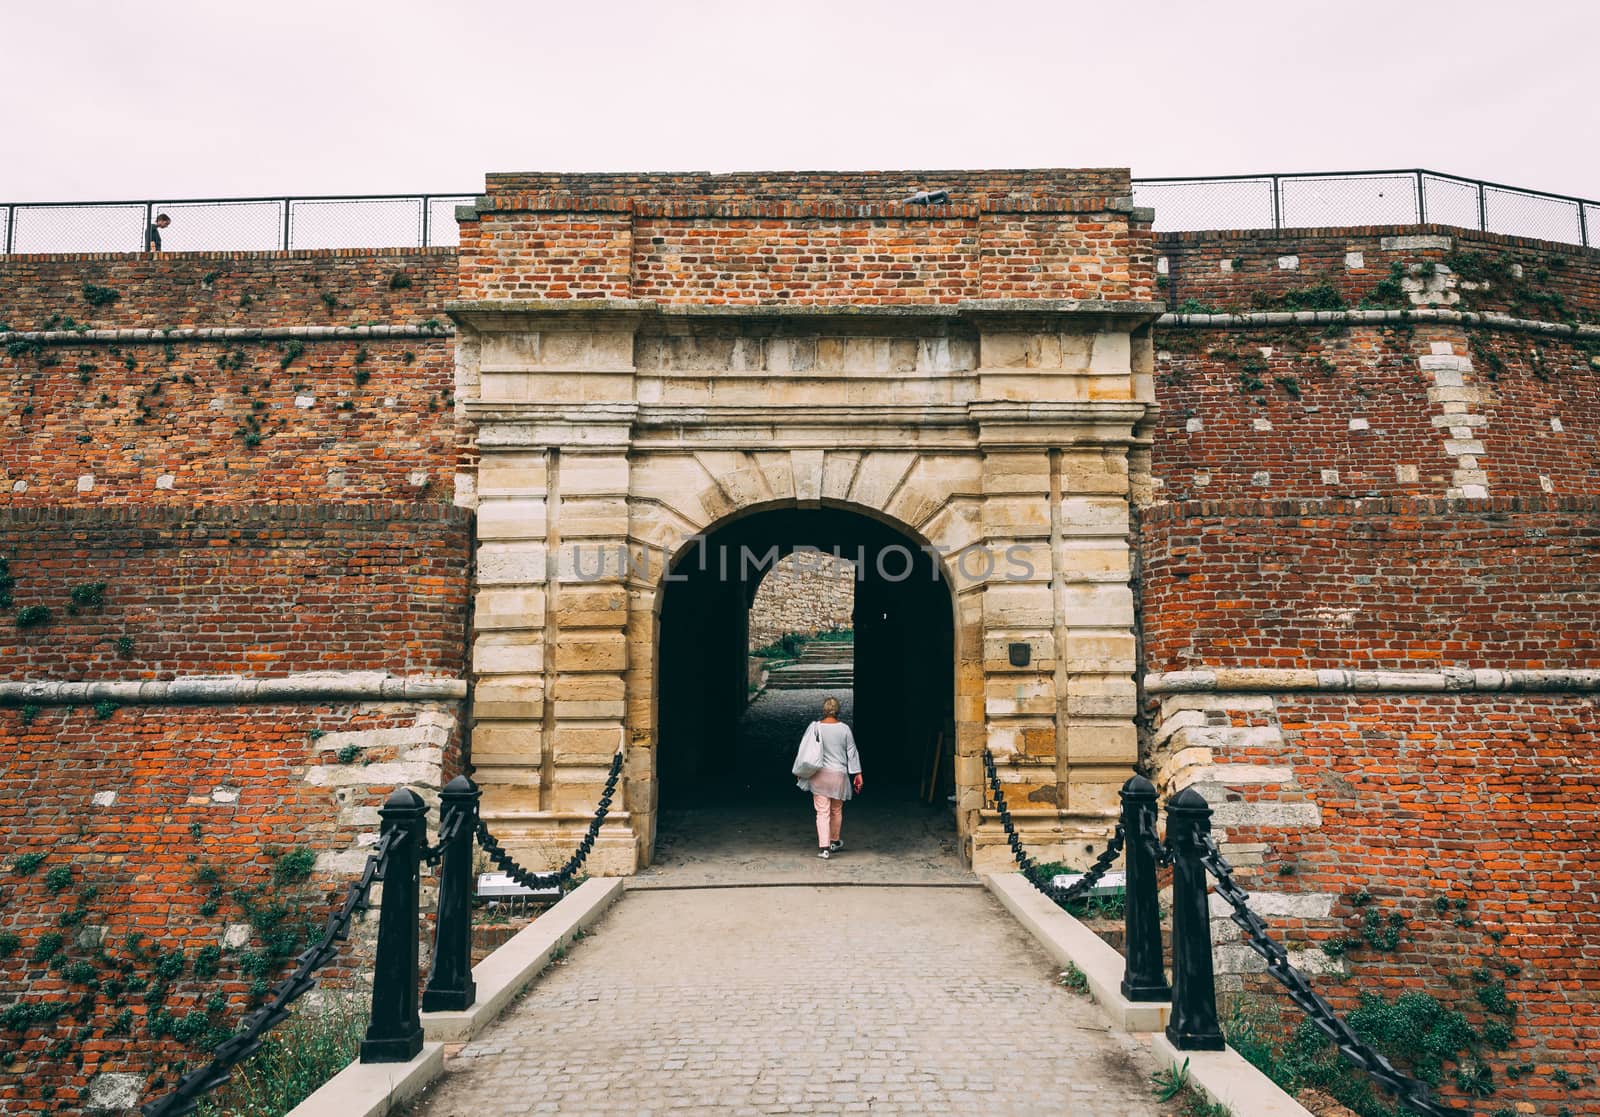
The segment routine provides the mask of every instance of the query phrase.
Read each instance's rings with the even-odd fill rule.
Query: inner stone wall
[[[851,627],[854,602],[855,565],[830,555],[790,555],[777,563],[761,582],[749,610],[749,647],[752,651],[772,643],[787,633],[815,634],[820,631]]]

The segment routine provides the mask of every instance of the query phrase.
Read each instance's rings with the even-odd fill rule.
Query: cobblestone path
[[[1058,986],[1053,964],[985,891],[964,888],[794,887],[631,892],[496,1025],[450,1060],[446,1075],[414,1112],[425,1117],[497,1117],[514,1114],[653,1115],[685,1113],[766,1114],[940,1114],[1138,1117],[1160,1113],[1146,1082],[1154,1063],[1136,1043],[1110,1029],[1092,1002]]]
[[[789,772],[797,742],[806,726],[819,715],[822,698],[832,693],[841,699],[843,719],[851,719],[850,691],[788,690],[766,692],[745,711],[736,752],[750,788],[738,800],[706,806],[661,809],[653,864],[629,880],[629,888],[766,883],[978,883],[961,859],[953,813],[947,804],[926,805],[879,787],[868,769],[866,793],[845,805],[845,856],[826,862],[818,861],[810,796],[796,788]]]

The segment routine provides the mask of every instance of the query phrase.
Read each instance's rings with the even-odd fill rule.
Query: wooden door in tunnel
[[[855,586],[854,728],[872,796],[908,801],[936,783],[928,798],[941,804],[953,785],[953,725],[955,658],[952,594],[934,555],[909,536],[862,513],[837,508],[785,509],[756,512],[714,531],[673,567],[674,580],[663,582],[657,646],[657,770],[662,808],[787,800],[795,791],[788,767],[799,732],[815,711],[794,714],[793,743],[756,753],[748,718],[741,738],[748,683],[746,640],[749,602],[772,557],[809,547],[857,562],[860,577]],[[795,701],[772,690],[761,701]],[[769,716],[757,708],[751,718]]]

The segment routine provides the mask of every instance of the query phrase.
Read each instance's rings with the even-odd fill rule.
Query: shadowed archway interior
[[[714,529],[676,559],[662,593],[658,656],[658,772],[663,809],[783,800],[797,795],[788,767],[800,732],[813,713],[800,713],[775,741],[740,732],[748,701],[747,629],[750,604],[765,572],[777,558],[807,548],[840,555],[858,564],[853,621],[855,636],[853,724],[873,797],[912,799],[933,772],[941,799],[952,787],[954,661],[953,598],[935,555],[907,534],[854,510],[826,507],[769,509],[748,514]],[[934,760],[942,733],[942,757]]]

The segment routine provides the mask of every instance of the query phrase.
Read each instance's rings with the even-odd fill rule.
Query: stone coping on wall
[[[305,340],[327,340],[445,338],[454,336],[454,327],[442,323],[436,326],[418,325],[393,325],[260,327],[131,328],[67,330],[0,330],[0,339],[75,344],[90,342],[161,343],[183,341],[217,341],[290,339]]]
[[[1335,516],[1382,518],[1394,516],[1435,516],[1458,517],[1465,513],[1479,518],[1518,513],[1600,513],[1600,495],[1527,495],[1480,498],[1422,497],[1320,498],[1266,500],[1258,499],[1188,500],[1137,507],[1136,513],[1141,524],[1151,525],[1173,521],[1222,518],[1256,519],[1275,518],[1323,518]]]
[[[760,220],[829,219],[973,220],[987,214],[1127,214],[1136,222],[1154,220],[1154,208],[1135,206],[1132,195],[992,197],[973,202],[952,202],[940,204],[909,204],[903,201],[850,202],[813,200],[743,201],[672,198],[666,199],[611,194],[519,193],[477,196],[472,204],[455,207],[457,221],[476,221],[483,213],[615,213],[647,218],[700,218]]]
[[[1324,692],[1335,693],[1372,692],[1427,693],[1445,692],[1586,693],[1600,692],[1600,670],[1570,669],[1547,670],[1472,668],[1446,668],[1432,670],[1280,669],[1242,668],[1148,673],[1143,678],[1143,689],[1147,694]]]
[[[255,503],[224,505],[151,504],[97,505],[22,505],[0,506],[0,527],[58,524],[71,527],[92,527],[102,525],[156,526],[192,524],[197,527],[245,527],[262,524],[279,525],[302,523],[317,524],[339,522],[401,523],[434,522],[466,527],[472,523],[473,511],[450,504],[436,501],[423,503],[382,502],[358,503]]]
[[[1420,307],[1403,309],[1365,309],[1198,314],[1188,313],[1165,313],[1156,321],[1160,327],[1202,329],[1298,326],[1324,326],[1329,324],[1368,325],[1431,323],[1472,326],[1536,333],[1581,340],[1600,340],[1600,326],[1583,325],[1518,318],[1505,314]]]
[[[392,702],[433,701],[458,701],[467,697],[468,685],[464,678],[436,675],[394,675],[381,671],[339,671],[335,672],[304,672],[281,676],[206,675],[184,676],[168,680],[0,682],[0,706],[45,705],[83,705],[106,701],[122,705],[274,704],[344,700]]]
[[[612,298],[579,298],[571,299],[495,299],[447,301],[442,308],[458,322],[503,330],[522,328],[525,322],[566,316],[611,317],[616,320],[733,318],[807,323],[858,320],[885,322],[916,320],[969,321],[986,324],[1019,325],[1057,317],[1113,319],[1140,324],[1153,321],[1165,313],[1167,305],[1162,301],[1023,298],[968,299],[956,302],[888,305],[874,304],[710,303],[692,304],[660,303],[650,300]],[[506,320],[511,314],[525,321]]]
[[[398,246],[374,248],[351,247],[308,249],[287,249],[209,250],[153,252],[132,252],[120,251],[21,253],[0,254],[0,258],[22,258],[32,262],[65,262],[120,261],[143,258],[156,261],[195,260],[283,259],[429,256],[448,257],[455,256],[459,250],[454,246]],[[28,203],[19,203],[19,208],[25,208]]]
[[[1470,241],[1568,254],[1581,253],[1600,255],[1600,248],[1480,230],[1475,228],[1429,222],[1417,224],[1307,226],[1276,229],[1261,228],[1164,231],[1155,233],[1155,243],[1158,251],[1184,246],[1252,241],[1268,241],[1328,237],[1443,236],[1463,238]]]

